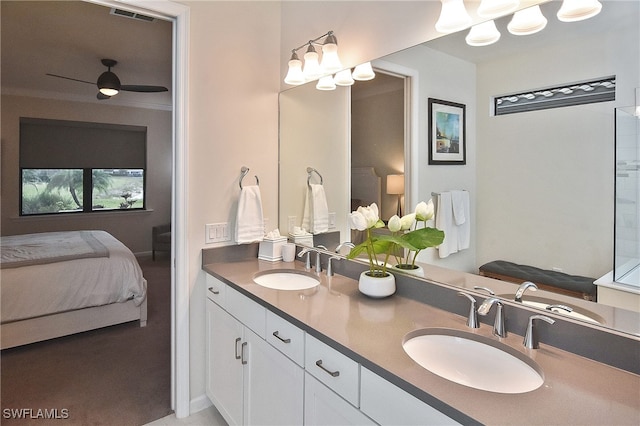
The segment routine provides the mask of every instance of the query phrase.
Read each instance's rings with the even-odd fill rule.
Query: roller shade
[[[146,140],[147,128],[143,126],[122,125],[28,118],[20,118],[20,167],[29,169],[84,168],[117,168],[140,169],[146,168]]]

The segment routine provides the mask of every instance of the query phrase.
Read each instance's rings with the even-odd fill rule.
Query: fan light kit
[[[113,96],[117,95],[120,91],[124,91],[146,93],[150,93],[165,92],[169,90],[163,86],[141,85],[122,85],[117,75],[110,70],[117,64],[117,61],[110,59],[102,59],[101,63],[108,69],[100,75],[95,83],[88,81],[73,78],[54,74],[46,73],[50,76],[88,84],[95,85],[98,87],[97,99],[102,100],[109,99]]]

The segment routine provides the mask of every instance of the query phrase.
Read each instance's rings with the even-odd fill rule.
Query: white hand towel
[[[243,187],[239,196],[236,224],[236,241],[238,244],[262,241],[264,236],[264,224],[260,190],[257,185]]]
[[[442,192],[437,196],[436,228],[442,230],[445,235],[444,240],[438,247],[439,258],[447,258],[449,255],[458,251],[458,243],[457,228],[454,224],[453,213],[452,200],[450,192]]]
[[[455,224],[459,226],[465,223],[466,219],[465,212],[465,204],[469,205],[468,204],[468,194],[466,191],[458,190],[452,190],[451,195],[453,214],[455,220]]]
[[[319,184],[311,184],[307,186],[307,193],[305,199],[302,227],[313,234],[317,234],[327,232],[329,223],[328,214],[328,208],[325,191],[323,185]]]
[[[458,245],[458,250],[468,249],[470,245],[470,222],[469,218],[470,216],[469,211],[470,205],[468,192],[463,190],[452,191],[453,213],[457,227]],[[460,222],[457,218],[463,219]]]

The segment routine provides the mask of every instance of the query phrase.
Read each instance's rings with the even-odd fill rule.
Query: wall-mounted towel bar
[[[321,174],[315,169],[311,167],[307,167],[307,171],[308,175],[307,182],[309,186],[312,173],[316,173],[320,180],[320,183],[322,186],[323,182],[323,178]]]
[[[433,196],[437,196],[441,194],[441,192],[431,192],[432,197]],[[463,189],[462,191],[467,191]]]
[[[248,167],[244,166],[241,169],[241,174],[239,182],[240,189],[242,189],[242,181],[245,176],[246,176],[250,169]],[[259,180],[256,174],[255,178],[256,180],[256,184],[259,185]]]

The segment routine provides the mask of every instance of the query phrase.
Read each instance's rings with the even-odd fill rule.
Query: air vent
[[[141,14],[125,10],[120,9],[112,8],[109,14],[125,17],[142,21],[150,22],[154,22],[155,18]]]

